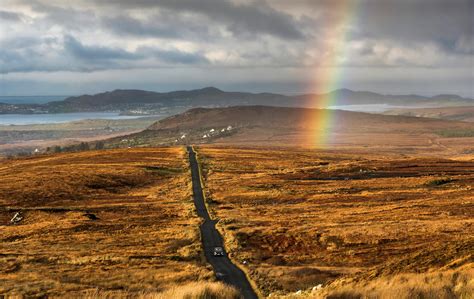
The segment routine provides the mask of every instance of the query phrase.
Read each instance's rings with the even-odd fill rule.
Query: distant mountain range
[[[270,93],[227,92],[213,87],[207,87],[202,89],[183,91],[176,91],[163,93],[139,90],[117,90],[91,95],[85,95],[67,98],[61,101],[57,101],[44,104],[10,104],[0,103],[0,114],[15,113],[25,114],[32,113],[98,112],[118,112],[126,114],[150,114],[165,113],[171,109],[173,113],[180,112],[196,107],[217,107],[259,105],[290,107],[323,108],[329,96],[332,105],[349,105],[382,104],[405,106],[431,106],[435,107],[446,106],[469,106],[474,105],[474,100],[454,95],[439,95],[432,97],[427,97],[416,95],[384,95],[372,92],[360,91],[354,91],[346,89],[341,89],[325,94],[308,94],[292,96]]]

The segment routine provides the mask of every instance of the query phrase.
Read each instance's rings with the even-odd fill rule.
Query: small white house
[[[184,134],[179,138],[181,139],[185,139],[186,138],[186,134]]]
[[[227,132],[228,131],[232,130],[232,126],[230,124],[227,128]]]
[[[212,129],[208,132],[212,133],[215,132],[215,129]]]

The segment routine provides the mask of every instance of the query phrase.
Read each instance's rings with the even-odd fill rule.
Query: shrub
[[[440,178],[442,179],[437,179],[431,180],[426,183],[427,186],[432,186],[430,187],[437,186],[438,186],[446,184],[452,182],[453,180],[449,178]]]

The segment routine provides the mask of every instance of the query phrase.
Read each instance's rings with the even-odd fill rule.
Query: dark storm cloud
[[[94,2],[99,4],[117,6],[121,8],[155,8],[166,9],[172,14],[179,14],[183,13],[194,14],[198,14],[206,17],[208,22],[212,22],[216,21],[225,26],[227,30],[238,36],[247,35],[266,34],[285,39],[302,39],[304,36],[296,19],[289,14],[279,11],[262,1],[245,4],[237,4],[224,0],[184,0],[180,1],[168,0],[159,0],[155,1],[149,0],[128,1],[122,0],[112,2],[106,1],[98,0]]]

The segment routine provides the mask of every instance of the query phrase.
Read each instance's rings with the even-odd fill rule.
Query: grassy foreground
[[[233,260],[244,267],[264,295],[287,298],[472,298],[474,275],[473,268],[474,164],[473,159],[409,157],[385,154],[362,154],[298,149],[214,147],[204,147],[197,150],[203,166],[208,203],[211,211],[219,220],[218,226],[225,237],[227,248]],[[194,211],[187,157],[183,147],[92,151],[41,156],[1,161],[0,174],[0,293],[8,298],[50,297],[121,298],[238,298],[238,293],[230,287],[216,283],[211,269],[203,262],[198,226],[200,221]],[[9,221],[16,212],[21,212],[22,220],[13,226]]]
[[[0,294],[33,297],[82,297],[87,291],[112,292],[121,291],[133,296],[145,293],[161,293],[179,284],[213,280],[213,273],[201,259],[201,248],[198,225],[200,221],[194,211],[187,158],[183,148],[161,148],[97,151],[52,155],[1,161],[0,174]],[[10,220],[18,210],[24,219],[15,225],[10,224]]]
[[[203,165],[210,209],[220,221],[218,225],[225,237],[230,254],[246,268],[263,293],[271,296],[306,295],[334,298],[469,298],[473,292],[474,204],[472,194],[474,183],[474,161],[466,160],[408,157],[393,155],[345,153],[279,148],[202,147],[198,149]]]
[[[116,291],[101,291],[95,290],[89,291],[84,294],[84,298],[89,299],[93,299],[97,298],[104,299],[124,299],[134,297],[132,298],[145,299],[170,299],[168,298],[182,299],[239,299],[240,297],[238,292],[234,288],[219,282],[195,282],[182,285],[178,285],[170,288],[163,292],[145,292],[132,295],[126,292]]]

